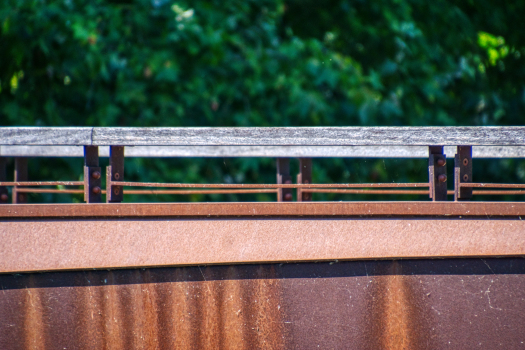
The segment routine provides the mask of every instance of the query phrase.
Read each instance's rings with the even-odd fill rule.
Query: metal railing
[[[404,194],[427,195],[434,201],[445,201],[452,193],[456,201],[469,200],[474,195],[510,195],[525,194],[525,184],[472,183],[472,158],[525,158],[525,127],[385,127],[355,128],[351,127],[311,128],[51,128],[0,127],[0,200],[5,203],[9,201],[7,186],[12,188],[12,203],[26,202],[26,193],[83,193],[86,203],[100,203],[105,193],[107,202],[122,202],[124,191],[128,194],[225,194],[276,193],[278,202],[292,201],[292,191],[297,191],[297,201],[311,201],[313,193],[366,194]],[[273,157],[277,159],[276,184],[204,184],[129,182],[124,179],[124,152],[129,157]],[[312,184],[312,158],[319,157],[428,158],[428,183],[380,183]],[[84,156],[84,181],[30,181],[27,177],[27,157],[75,157]],[[447,158],[454,157],[454,190],[447,190]],[[109,165],[106,170],[106,189],[101,188],[103,173],[99,163],[99,156],[109,156]],[[6,157],[15,157],[15,173],[13,181],[7,181]],[[296,184],[292,180],[289,163],[290,158],[300,158]],[[74,186],[79,188],[47,188],[51,186]]]

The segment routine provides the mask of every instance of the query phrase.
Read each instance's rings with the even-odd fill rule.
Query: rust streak
[[[46,324],[44,318],[44,312],[41,301],[41,289],[34,288],[35,284],[34,282],[35,276],[30,276],[29,281],[29,286],[25,290],[25,297],[23,310],[24,312],[24,347],[28,349],[39,349],[46,345]]]

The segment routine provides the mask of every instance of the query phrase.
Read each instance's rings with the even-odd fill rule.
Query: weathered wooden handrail
[[[515,126],[511,127],[261,127],[229,128],[225,127],[177,128],[131,128],[109,127],[0,127],[0,145],[40,145],[101,146],[115,145],[128,146],[212,146],[224,145],[239,146],[393,146],[397,145],[410,146],[452,146],[461,145],[480,146],[525,146],[525,127]]]
[[[300,158],[333,158],[337,157],[346,158],[428,158],[428,147],[422,146],[127,146],[125,153],[126,158],[143,157],[217,157],[225,158],[230,157],[266,157],[275,158],[279,157]],[[32,146],[10,145],[0,146],[0,157],[84,157],[84,146]],[[473,158],[525,158],[525,146],[473,146]],[[453,158],[456,152],[456,146],[444,146],[444,152],[448,158]],[[109,157],[109,146],[99,146],[99,157]]]

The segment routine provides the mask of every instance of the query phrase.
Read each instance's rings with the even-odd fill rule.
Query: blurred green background
[[[0,4],[0,126],[337,126],[522,125],[525,118],[525,2],[507,2],[488,0],[438,1],[257,0],[186,1],[144,0],[83,1],[79,0],[3,0]],[[275,183],[275,165],[273,159],[127,159],[126,179],[139,181]],[[403,182],[427,180],[426,160],[323,159],[314,161],[314,182]],[[525,182],[525,164],[519,160],[478,160],[474,166],[474,180],[489,182]],[[75,180],[81,177],[82,159],[30,159],[30,180]],[[184,196],[126,197],[129,201],[202,200],[270,200],[273,195]],[[33,195],[29,201],[81,201],[82,197]],[[318,199],[372,199],[368,197],[318,195]],[[294,174],[298,164],[292,162]]]

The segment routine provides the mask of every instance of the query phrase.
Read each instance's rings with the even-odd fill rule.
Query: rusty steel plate
[[[484,218],[328,218],[158,218],[80,218],[74,219],[46,218],[23,218],[0,221],[0,272],[42,271],[51,270],[210,264],[221,264],[360,259],[426,258],[501,256],[520,256],[525,254],[525,222],[517,218],[488,219]]]
[[[464,259],[340,262],[184,267],[103,271],[86,271],[0,275],[0,349],[336,349],[524,349],[525,342],[525,260],[518,258],[498,259]]]
[[[180,216],[205,217],[246,216],[250,217],[281,216],[307,216],[311,217],[326,216],[360,217],[379,216],[388,216],[392,217],[401,216],[465,217],[469,216],[492,217],[510,216],[514,217],[525,216],[525,202],[424,202],[404,201],[402,202],[316,202],[274,203],[255,202],[213,203],[128,203],[72,204],[28,204],[0,205],[0,218],[33,217],[127,217],[173,217]]]

